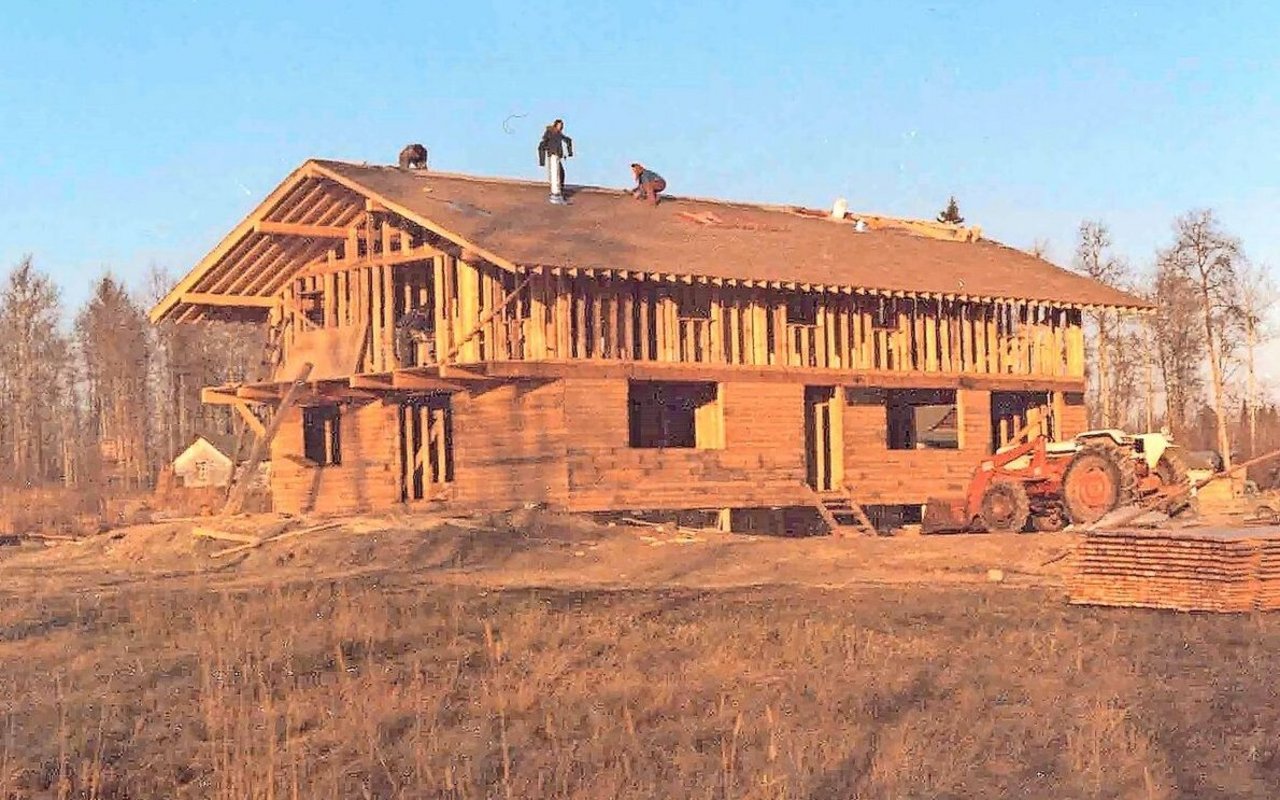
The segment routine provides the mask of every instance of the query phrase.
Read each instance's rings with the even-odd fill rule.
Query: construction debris
[[[217,551],[211,554],[212,558],[223,557],[255,549],[264,545],[323,531],[332,530],[344,526],[343,522],[335,521],[305,528],[284,532],[265,538],[254,538],[253,540],[237,546]]]
[[[202,538],[206,538],[224,541],[238,542],[243,544],[256,543],[260,541],[261,537],[255,535],[205,527],[197,527],[192,530],[192,535]]]

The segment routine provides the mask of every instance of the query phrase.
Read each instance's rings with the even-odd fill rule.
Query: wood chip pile
[[[1073,553],[1067,576],[1068,599],[1074,604],[1158,608],[1188,611],[1242,612],[1280,609],[1280,526],[1245,530],[1226,528],[1199,528],[1179,531],[1117,530],[1089,532]]]

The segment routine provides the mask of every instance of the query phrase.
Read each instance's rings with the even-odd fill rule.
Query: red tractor
[[[1177,449],[1158,433],[1133,437],[1118,431],[1094,431],[1067,442],[1050,443],[1044,435],[984,459],[975,470],[965,497],[952,499],[929,498],[921,525],[924,532],[988,530],[994,532],[1018,532],[1030,526],[1037,531],[1060,531],[1067,523],[1090,524],[1116,508],[1128,504],[1173,484],[1187,481]],[[1170,514],[1180,509],[1169,507]]]

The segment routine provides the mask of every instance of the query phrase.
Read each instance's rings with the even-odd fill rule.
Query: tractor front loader
[[[1030,524],[1036,531],[1059,531],[1068,523],[1085,524],[1134,499],[1137,487],[1132,460],[1119,449],[1098,441],[1050,443],[1046,437],[1040,436],[984,459],[975,470],[964,498],[931,498],[927,501],[921,528],[926,533],[970,531],[1019,532]]]

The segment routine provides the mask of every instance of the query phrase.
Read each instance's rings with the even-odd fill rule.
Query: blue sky
[[[435,169],[536,178],[535,142],[550,118],[564,117],[578,155],[567,164],[571,182],[626,185],[630,161],[643,160],[669,179],[670,192],[824,206],[843,195],[855,210],[931,217],[954,192],[968,221],[1015,247],[1047,238],[1053,260],[1068,262],[1081,218],[1108,222],[1120,251],[1141,267],[1148,265],[1177,213],[1212,206],[1255,260],[1280,266],[1280,201],[1279,4],[1155,4],[905,3],[617,3],[315,3],[293,4],[172,2],[8,4],[0,31],[0,270],[31,252],[76,304],[104,268],[135,280],[154,262],[182,274],[294,167],[310,155],[390,163],[406,141],[426,143]]]

